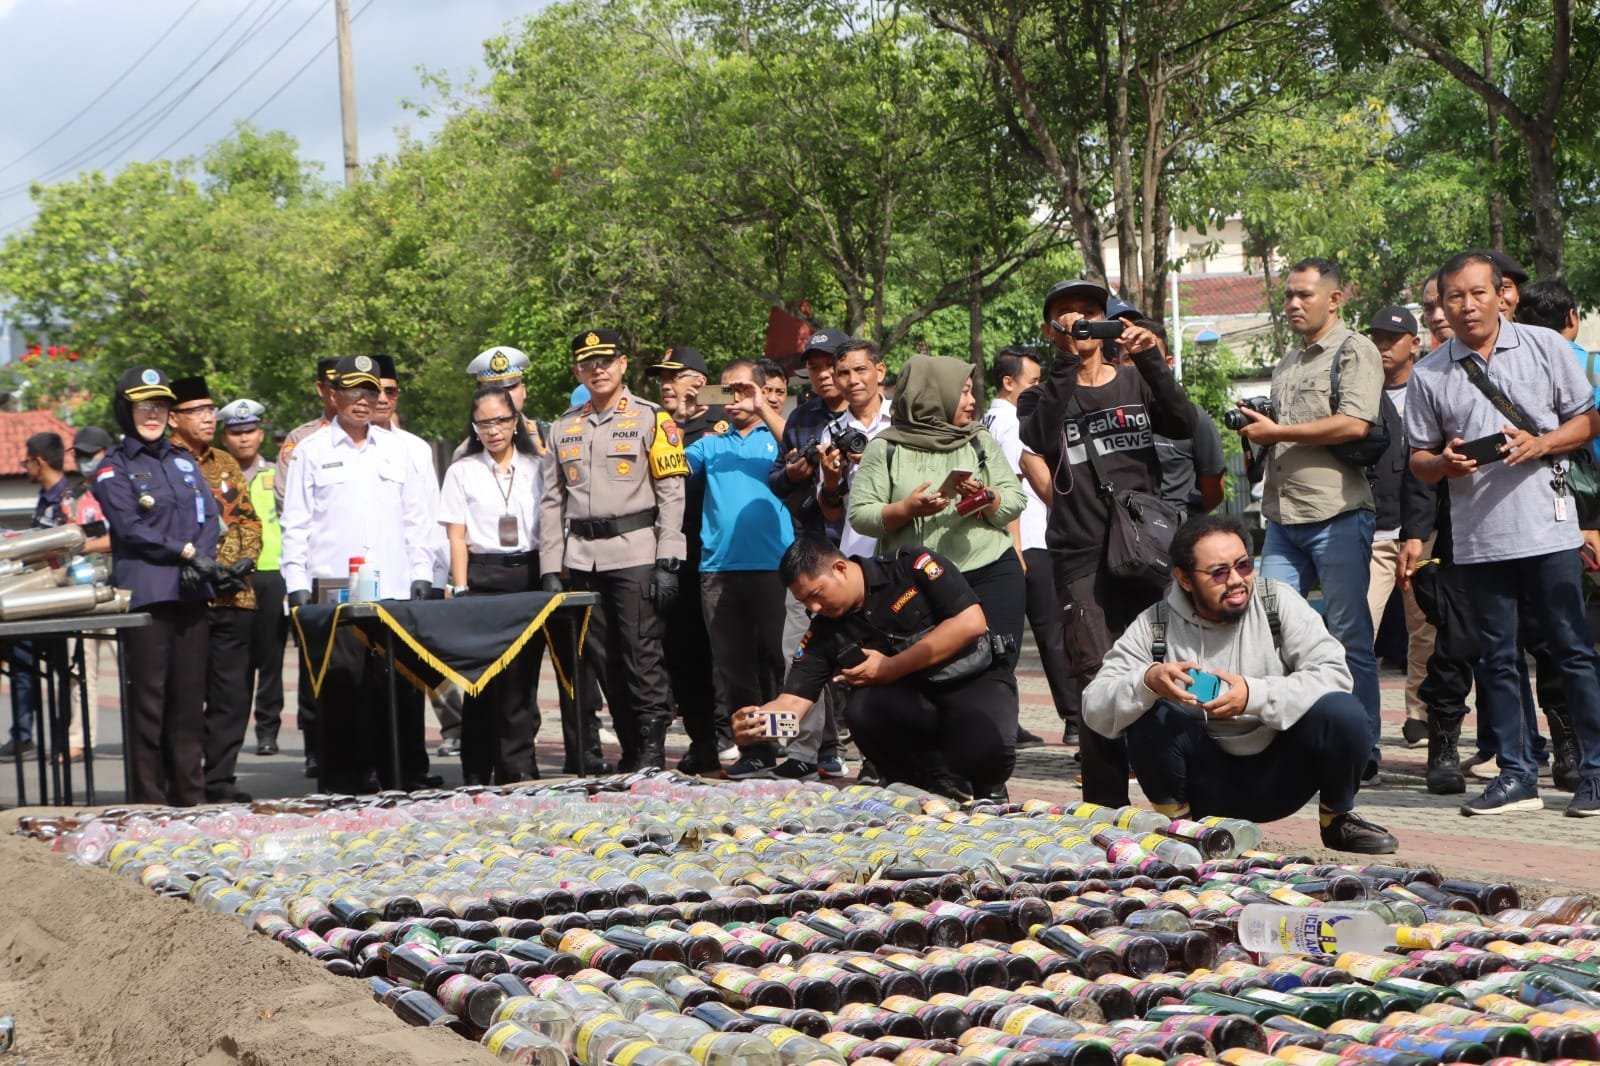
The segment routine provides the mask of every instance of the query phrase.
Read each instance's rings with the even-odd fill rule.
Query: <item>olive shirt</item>
[[[898,444],[889,456],[889,442],[877,437],[868,444],[853,478],[847,503],[850,526],[864,536],[876,538],[876,555],[888,556],[903,548],[920,545],[951,561],[960,571],[970,571],[994,562],[1014,547],[1007,525],[1021,514],[1026,503],[1021,486],[1002,449],[986,429],[979,429],[975,439],[981,443],[983,461],[972,443],[949,452],[926,451]],[[993,514],[964,516],[957,514],[954,500],[936,514],[916,518],[892,533],[885,529],[882,516],[885,505],[903,498],[924,482],[930,482],[930,493],[939,489],[952,469],[972,469],[974,478],[993,489],[1001,499]]]
[[[1381,357],[1370,339],[1350,331],[1342,322],[1336,322],[1319,341],[1288,354],[1273,371],[1271,393],[1279,424],[1294,425],[1312,422],[1338,412],[1371,423],[1379,422],[1383,377]],[[1364,470],[1334,458],[1325,446],[1295,443],[1279,443],[1272,446],[1263,484],[1262,511],[1266,518],[1283,526],[1323,522],[1354,509],[1374,509],[1372,492]],[[1331,372],[1334,353],[1340,354],[1340,396],[1337,412],[1331,408]]]

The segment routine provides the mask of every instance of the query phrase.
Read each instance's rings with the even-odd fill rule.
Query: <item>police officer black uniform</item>
[[[996,647],[978,597],[953,564],[935,552],[914,546],[880,558],[844,557],[829,541],[815,534],[804,534],[786,551],[779,569],[792,594],[814,615],[794,656],[780,696],[759,708],[741,708],[735,715],[735,738],[742,744],[760,742],[759,714],[777,710],[805,714],[830,680],[840,677],[852,687],[844,711],[860,751],[888,782],[907,782],[942,794],[1002,798],[1014,765],[1018,696],[1011,655]]]
[[[221,530],[212,492],[195,461],[167,440],[168,416],[174,396],[165,373],[153,367],[135,367],[121,375],[114,400],[115,418],[127,436],[108,451],[92,486],[110,527],[115,583],[131,592],[130,608],[153,616],[150,626],[125,631],[122,637],[127,686],[129,736],[126,741],[131,786],[128,801],[192,806],[204,801],[203,718],[208,639],[208,602],[224,576],[214,558]]]
[[[683,504],[687,467],[678,426],[658,405],[635,397],[624,384],[627,360],[620,335],[608,329],[581,332],[572,343],[575,373],[590,391],[590,400],[565,412],[552,427],[552,450],[546,455],[540,517],[540,556],[545,588],[559,591],[564,578],[576,589],[596,591],[601,598],[587,637],[605,648],[607,691],[622,750],[621,770],[665,766],[664,741],[671,714],[668,680],[663,661],[661,611],[669,611],[677,597],[684,551]]]
[[[673,698],[692,743],[676,768],[685,773],[715,773],[721,769],[719,752],[732,746],[730,709],[717,707],[713,680],[710,642],[705,622],[700,587],[701,526],[705,493],[704,479],[689,479],[686,485],[683,530],[687,547],[681,570],[679,599],[671,611],[664,615],[664,652]],[[710,375],[702,353],[685,345],[667,349],[650,369],[661,385],[664,406],[669,407],[680,430],[685,450],[704,435],[725,433],[730,425],[722,405],[698,405],[696,395]]]

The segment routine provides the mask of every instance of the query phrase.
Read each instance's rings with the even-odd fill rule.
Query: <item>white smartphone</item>
[[[938,494],[950,498],[958,496],[960,492],[960,486],[973,476],[973,471],[964,469],[951,470],[938,490]]]

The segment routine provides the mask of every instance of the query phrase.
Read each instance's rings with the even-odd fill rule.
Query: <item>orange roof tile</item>
[[[75,462],[71,447],[76,428],[48,411],[0,411],[0,477],[23,477],[23,465],[26,454],[26,441],[32,434],[43,432],[56,432],[61,436],[66,449],[66,470],[75,470]]]

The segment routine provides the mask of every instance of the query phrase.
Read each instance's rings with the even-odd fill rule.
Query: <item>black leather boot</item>
[[[1550,733],[1552,756],[1552,775],[1554,787],[1562,791],[1575,792],[1579,783],[1578,765],[1580,760],[1579,748],[1569,716],[1565,709],[1557,710],[1546,708],[1546,716]]]
[[[639,722],[639,744],[635,769],[651,769],[662,770],[666,769],[665,737],[669,722],[665,719],[650,719]]]
[[[1429,793],[1441,795],[1462,794],[1465,790],[1465,780],[1459,764],[1458,744],[1460,735],[1460,719],[1448,725],[1441,724],[1438,715],[1431,715],[1428,724],[1428,757],[1426,775],[1426,786]]]

